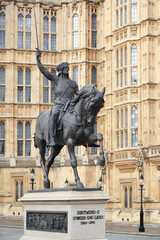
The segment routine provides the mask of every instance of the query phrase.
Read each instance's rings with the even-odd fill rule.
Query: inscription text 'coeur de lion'
[[[91,224],[95,224],[97,220],[101,220],[104,219],[104,215],[101,215],[100,210],[91,210],[87,211],[77,211],[77,212],[76,216],[73,216],[72,219],[74,221],[80,221],[81,226],[82,225]]]
[[[67,233],[68,231],[68,216],[67,212],[37,212],[27,211],[26,214],[26,229],[28,230],[32,230],[47,231],[54,232]]]

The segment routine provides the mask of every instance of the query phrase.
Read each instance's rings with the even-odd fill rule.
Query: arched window
[[[96,14],[92,14],[92,47],[95,48],[97,47],[97,18]]]
[[[131,65],[137,65],[137,47],[134,43],[131,48]]]
[[[93,66],[92,69],[92,84],[97,85],[97,70],[95,66]]]
[[[78,48],[78,16],[76,13],[73,17],[73,48]]]
[[[5,154],[5,125],[3,121],[1,121],[0,124],[0,156],[4,156]]]
[[[23,156],[23,126],[22,122],[18,122],[17,131],[17,155],[19,156]]]
[[[0,67],[0,101],[5,101],[5,69],[2,67]]]
[[[137,4],[135,0],[131,0],[131,23],[136,23],[137,21]]]
[[[26,49],[31,49],[31,14],[30,16],[31,12],[28,10],[26,10],[26,22],[25,31],[26,29],[25,38],[25,45]]]
[[[25,86],[26,84],[25,89],[25,102],[31,102],[31,71],[28,67],[26,70],[25,81]]]
[[[138,54],[137,53],[137,47],[134,43],[131,48],[131,65],[133,65],[131,68],[131,83],[132,85],[137,84],[137,78],[138,74],[137,70],[137,66],[134,65],[137,65]]]
[[[5,47],[5,8],[2,9],[1,7],[0,14],[0,47]]]
[[[24,15],[20,14],[18,16],[18,48],[23,48],[23,29],[24,31],[23,26],[23,16]]]
[[[31,126],[30,122],[26,122],[25,127],[25,156],[30,156],[31,154]]]
[[[131,113],[132,112],[131,120],[132,118],[132,127],[137,127],[138,125],[138,114],[137,107],[134,106],[132,109]]]
[[[78,68],[76,67],[74,67],[73,72],[73,79],[78,85]]]
[[[23,72],[22,68],[19,68],[18,71],[18,102],[23,102]]]
[[[57,18],[53,17],[51,19],[51,50],[56,50],[56,19]]]
[[[43,103],[48,103],[49,101],[49,83],[48,79],[44,76],[43,77]]]
[[[49,20],[48,16],[44,16],[43,21],[43,49],[45,50],[49,50]]]

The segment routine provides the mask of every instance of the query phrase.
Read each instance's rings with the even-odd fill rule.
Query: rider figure
[[[60,111],[66,102],[71,100],[76,92],[78,91],[78,86],[76,82],[71,80],[69,77],[68,71],[69,71],[68,63],[66,62],[59,63],[57,67],[58,75],[58,77],[54,72],[54,70],[52,73],[47,70],[42,64],[40,60],[41,54],[42,53],[38,48],[37,51],[37,55],[36,53],[37,61],[37,62],[39,69],[46,78],[51,81],[51,86],[55,95],[54,104],[52,108],[51,113],[49,120],[48,133],[47,139],[48,137],[47,145],[49,146],[53,146],[55,145],[56,125],[57,121]]]

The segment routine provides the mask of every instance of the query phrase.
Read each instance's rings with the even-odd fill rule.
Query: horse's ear
[[[103,97],[105,92],[105,87],[104,87],[101,93],[102,95]]]

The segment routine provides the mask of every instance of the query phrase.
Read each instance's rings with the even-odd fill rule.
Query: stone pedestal
[[[24,195],[20,200],[24,205],[24,234],[19,240],[48,240],[55,239],[53,240],[65,239],[70,240],[105,239],[105,203],[109,198],[107,194],[102,191],[98,189],[64,189],[50,189],[35,191],[30,192]]]

